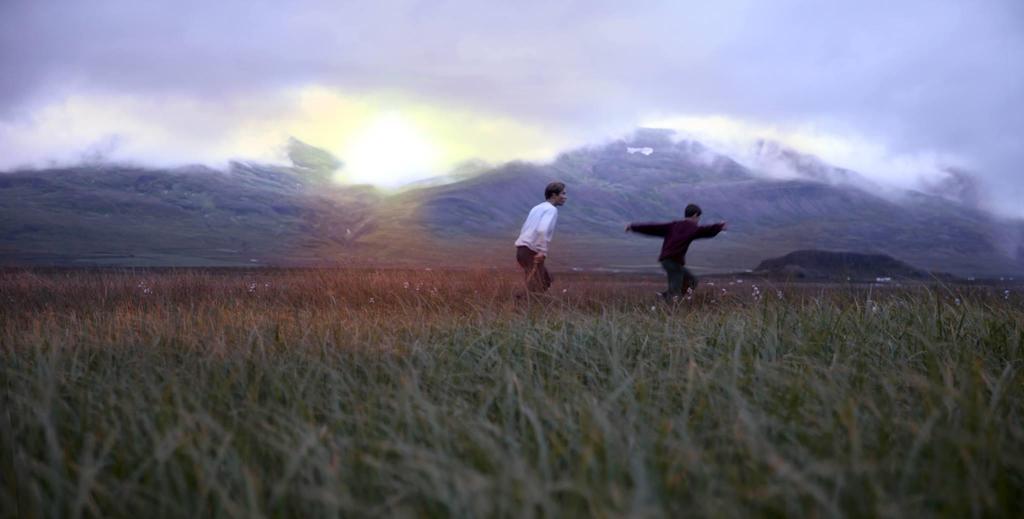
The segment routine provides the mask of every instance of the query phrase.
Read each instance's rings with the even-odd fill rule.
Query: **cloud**
[[[98,158],[141,162],[161,166],[198,162],[216,164],[241,156],[257,159],[273,159],[276,155],[275,149],[283,145],[286,135],[276,128],[276,121],[267,121],[274,112],[269,107],[253,114],[249,102],[236,99],[233,107],[188,97],[167,96],[146,98],[119,96],[72,95],[33,111],[32,116],[11,122],[0,122],[0,167],[11,168],[26,165],[68,164]]]
[[[288,164],[286,145],[292,136],[334,154],[348,164],[342,176],[345,180],[391,186],[444,173],[475,157],[498,163],[516,159],[545,161],[572,143],[541,128],[529,127],[499,115],[473,113],[454,107],[417,104],[415,100],[396,94],[345,96],[326,88],[316,86],[259,95],[248,93],[224,101],[174,95],[74,95],[36,109],[31,117],[9,122],[0,121],[0,169],[62,165],[100,160],[133,162],[168,167],[200,162],[217,167],[238,159]]]
[[[759,124],[723,116],[693,116],[647,119],[645,126],[674,129],[681,138],[697,140],[757,171],[767,175],[786,178],[798,176],[788,163],[767,160],[762,148],[762,141],[781,143],[798,152],[813,155],[834,166],[855,171],[879,185],[903,189],[912,189],[922,185],[939,183],[949,176],[948,169],[961,167],[964,161],[957,156],[928,151],[903,153],[889,149],[884,145],[861,136],[831,135],[811,125],[773,125]]]
[[[303,116],[293,97],[314,88],[350,99],[401,98],[403,106],[452,111],[477,121],[492,117],[505,126],[544,134],[537,142],[579,143],[623,133],[653,116],[704,118],[719,116],[754,127],[776,127],[802,138],[852,143],[846,164],[879,162],[879,171],[908,171],[953,159],[974,171],[996,192],[995,205],[1005,212],[1024,213],[1015,201],[1024,196],[1022,175],[1024,116],[1018,93],[1024,90],[1024,4],[1011,0],[967,4],[956,0],[864,1],[837,2],[724,0],[719,2],[673,2],[533,1],[508,3],[396,0],[369,2],[227,0],[214,3],[184,0],[174,2],[7,0],[0,4],[0,122],[23,149],[67,154],[33,124],[54,120],[53,107],[70,104],[80,114],[82,100],[107,100],[94,109],[93,129],[121,136],[117,150],[160,148],[155,135],[182,144],[181,154],[193,148],[196,157],[225,155],[230,145],[256,142],[275,125]],[[190,124],[126,115],[126,104],[139,113],[165,101],[184,108]],[[174,117],[171,109],[157,106],[153,116]],[[191,127],[199,119],[210,129]],[[199,118],[188,107],[208,113]],[[857,157],[867,148],[870,160]]]

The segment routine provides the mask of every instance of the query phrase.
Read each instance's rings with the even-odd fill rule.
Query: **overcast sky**
[[[1024,215],[1024,1],[821,1],[611,2],[546,0],[538,2],[431,1],[317,2],[244,1],[190,2],[0,0],[0,170],[102,157],[164,165],[200,162],[216,165],[232,157],[277,161],[290,134],[339,154],[354,180],[392,183],[438,173],[461,160],[543,160],[566,148],[622,136],[638,125],[670,126],[728,152],[740,150],[758,138],[776,139],[887,184],[910,187],[953,166],[975,171],[996,210]]]

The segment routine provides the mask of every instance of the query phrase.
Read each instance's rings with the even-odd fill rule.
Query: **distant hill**
[[[284,167],[234,161],[225,172],[206,168],[154,169],[122,165],[99,165],[0,173],[0,264],[95,265],[314,265],[489,266],[514,268],[511,247],[527,210],[541,201],[544,186],[553,179],[568,183],[569,202],[562,208],[550,258],[553,269],[655,270],[660,241],[622,232],[626,222],[675,220],[689,201],[702,205],[706,222],[728,220],[731,229],[713,240],[702,240],[692,246],[687,263],[698,272],[750,270],[765,259],[804,249],[843,250],[886,255],[925,270],[980,276],[1024,273],[1024,222],[1001,220],[971,206],[931,194],[907,192],[895,197],[878,195],[853,172],[829,166],[818,159],[766,146],[761,155],[783,162],[796,173],[787,179],[772,178],[692,141],[676,141],[670,131],[642,129],[627,138],[565,152],[548,164],[514,162],[494,167],[479,164],[446,178],[458,180],[441,184],[426,182],[389,195],[368,186],[340,186],[330,180],[345,164],[325,151],[294,140],[288,146],[293,165]]]
[[[437,237],[453,258],[486,258],[496,264],[507,264],[508,248],[529,208],[540,201],[544,185],[555,178],[568,183],[569,201],[560,211],[558,228],[551,256],[554,267],[603,268],[621,270],[655,270],[659,241],[622,233],[624,224],[633,221],[662,221],[679,218],[686,203],[697,202],[704,208],[705,221],[728,220],[731,229],[716,239],[695,243],[687,260],[696,270],[725,271],[753,269],[761,260],[801,249],[847,250],[888,255],[932,271],[946,271],[966,275],[990,275],[1024,271],[1024,222],[999,220],[982,211],[934,195],[912,192],[884,197],[871,190],[853,172],[825,166],[819,159],[778,152],[796,173],[803,164],[813,169],[788,180],[766,177],[693,141],[674,141],[670,132],[642,130],[629,138],[567,152],[548,164],[511,163],[461,182],[412,191],[383,201],[384,206],[401,206],[411,213],[400,225],[419,229],[420,235]]]
[[[356,250],[358,239],[373,228],[372,209],[381,196],[370,187],[339,188],[326,181],[324,172],[302,168],[278,168],[235,162],[225,172],[200,167],[159,170],[127,166],[88,166],[0,174],[0,263],[12,265],[106,265],[229,266],[275,264],[321,264],[320,252],[325,247]]]
[[[934,274],[913,267],[888,255],[816,250],[803,250],[790,253],[780,257],[763,260],[753,271],[757,275],[795,279],[846,280],[861,281],[881,278],[896,279],[928,279],[933,277],[950,278],[945,274]]]

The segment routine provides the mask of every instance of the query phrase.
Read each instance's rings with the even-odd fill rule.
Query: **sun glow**
[[[323,87],[310,87],[296,92],[296,111],[278,126],[288,135],[331,152],[345,164],[335,178],[341,184],[361,183],[387,187],[396,187],[419,180],[446,175],[462,163],[475,160],[496,164],[511,160],[544,161],[570,146],[570,141],[546,128],[524,123],[495,113],[481,113],[448,104],[428,103],[393,93],[346,95]]]
[[[156,102],[148,97],[84,94],[72,96],[42,106],[28,117],[0,122],[0,170],[23,167],[51,167],[89,161],[126,162],[164,168],[201,163],[222,170],[232,159],[288,166],[287,144],[292,137],[333,154],[344,164],[334,179],[341,184],[361,183],[390,188],[432,177],[444,176],[465,162],[480,160],[493,165],[512,160],[544,161],[570,146],[572,141],[547,128],[494,113],[477,112],[454,104],[414,99],[395,93],[368,93],[348,94],[324,87],[313,86],[234,97],[230,102],[218,102],[181,96],[163,96]]]
[[[371,119],[365,127],[355,131],[353,137],[345,144],[342,156],[345,163],[343,174],[346,182],[372,184],[385,187],[395,187],[413,180],[427,177],[439,173],[441,154],[439,147],[411,120],[396,112],[388,112]]]

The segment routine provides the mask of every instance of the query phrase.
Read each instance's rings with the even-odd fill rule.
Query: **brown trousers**
[[[552,279],[544,264],[544,260],[538,261],[535,260],[537,253],[525,246],[517,246],[516,259],[519,264],[524,270],[527,289],[530,292],[545,292],[551,285]]]

